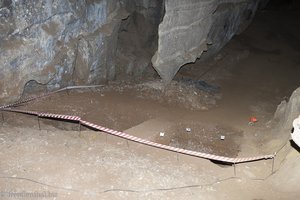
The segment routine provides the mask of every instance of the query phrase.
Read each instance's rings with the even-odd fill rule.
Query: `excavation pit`
[[[157,135],[155,141],[159,143],[175,147],[180,148],[206,153],[223,156],[230,157],[237,157],[239,152],[241,151],[240,145],[243,135],[242,131],[236,130],[230,127],[225,126],[216,124],[190,123],[180,123],[173,126],[166,130],[164,136]],[[225,140],[220,138],[225,135]]]
[[[140,100],[133,98],[129,95],[125,95],[115,92],[105,92],[105,93],[98,91],[92,92],[89,90],[77,90],[75,91],[63,92],[51,95],[51,96],[20,107],[20,109],[29,110],[46,113],[50,113],[77,116],[81,117],[84,120],[117,130],[124,130],[157,116],[157,111],[158,107],[146,100]],[[7,113],[5,116],[7,122],[16,126],[29,126],[36,125],[37,117],[29,117],[21,114]],[[44,118],[40,118],[40,123],[49,126],[53,126],[62,130],[78,130],[78,123],[71,122],[67,122],[63,120],[56,120]]]

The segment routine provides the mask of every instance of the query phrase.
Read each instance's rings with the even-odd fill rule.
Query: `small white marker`
[[[162,137],[166,134],[164,132],[160,132],[160,137]]]
[[[225,139],[225,136],[223,135],[221,135],[220,139],[223,140]]]
[[[187,133],[188,132],[191,132],[191,128],[186,128]]]

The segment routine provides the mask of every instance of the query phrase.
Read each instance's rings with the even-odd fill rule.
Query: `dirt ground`
[[[19,108],[39,111],[75,115],[92,122],[168,145],[210,153],[234,157],[240,157],[274,153],[271,149],[281,148],[279,144],[270,142],[278,133],[273,129],[271,120],[278,104],[289,96],[293,90],[299,87],[300,41],[299,34],[298,14],[294,12],[272,11],[261,11],[252,24],[244,33],[236,37],[210,62],[198,61],[183,67],[176,78],[168,88],[164,88],[159,80],[154,80],[143,83],[115,83],[108,86],[90,90],[79,90],[58,94]],[[20,198],[30,192],[46,195],[43,199],[210,199],[249,199],[253,200],[272,199],[296,199],[300,194],[284,193],[275,189],[266,182],[272,171],[272,160],[265,160],[257,162],[240,164],[235,167],[206,160],[168,152],[124,141],[114,137],[82,127],[80,132],[78,124],[44,119],[40,119],[41,131],[36,117],[4,112],[0,132],[0,199]],[[196,87],[196,82],[185,82],[186,78],[193,80],[203,80],[220,90],[207,92]],[[258,122],[253,125],[248,124],[250,116],[258,117]],[[275,173],[281,164],[275,162]],[[273,144],[272,148],[264,144]],[[220,136],[226,136],[222,141]]]

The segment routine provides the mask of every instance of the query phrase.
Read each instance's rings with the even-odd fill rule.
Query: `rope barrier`
[[[105,85],[91,85],[89,86],[70,86],[54,91],[46,93],[36,96],[30,97],[23,99],[21,99],[15,102],[7,105],[0,106],[0,109],[14,107],[18,106],[22,104],[34,101],[38,99],[44,98],[54,94],[68,90],[75,89],[93,88],[99,87],[103,87]]]
[[[83,120],[79,116],[65,115],[49,113],[45,113],[25,110],[13,109],[11,108],[26,103],[42,98],[47,97],[53,94],[63,91],[71,89],[87,88],[103,86],[101,85],[96,86],[76,86],[68,87],[52,92],[44,94],[34,97],[30,97],[16,102],[8,105],[1,106],[0,110],[5,111],[25,114],[34,115],[43,118],[59,119],[72,121],[77,122],[88,127],[122,138],[126,140],[150,146],[157,148],[179,153],[206,159],[228,163],[234,164],[269,159],[274,159],[275,155],[276,154],[257,156],[253,157],[235,158],[221,156],[199,152],[170,146],[161,144],[143,139],[135,136],[130,135],[126,133],[107,128],[87,121]]]
[[[233,158],[221,156],[199,152],[183,149],[161,144],[143,139],[135,136],[130,135],[126,133],[107,128],[87,121],[83,120],[78,116],[65,115],[49,113],[40,113],[38,112],[4,108],[0,110],[4,111],[13,112],[26,114],[35,115],[42,118],[47,118],[67,120],[77,122],[88,127],[101,131],[105,132],[112,135],[117,136],[124,139],[138,143],[154,147],[179,153],[188,155],[202,158],[212,160],[235,164],[260,160],[267,159],[272,159],[276,155],[266,155],[253,157],[241,158]]]

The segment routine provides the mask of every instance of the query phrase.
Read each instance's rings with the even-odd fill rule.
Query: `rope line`
[[[34,101],[38,99],[44,98],[54,94],[68,90],[75,89],[93,88],[99,87],[103,87],[105,85],[92,85],[88,86],[70,86],[50,92],[46,93],[36,96],[28,97],[24,99],[21,99],[13,103],[1,106],[0,105],[0,109],[7,108],[15,107],[23,104],[26,103]]]
[[[7,108],[3,108],[0,110],[5,111],[19,113],[34,115],[43,118],[59,119],[72,121],[77,122],[88,127],[116,136],[134,142],[150,146],[157,148],[175,152],[188,155],[202,158],[212,160],[235,164],[254,161],[274,158],[275,155],[267,155],[251,157],[241,158],[233,158],[204,153],[175,147],[165,145],[150,141],[122,132],[107,128],[90,122],[83,120],[79,116],[65,115],[50,113],[42,113],[33,111],[29,111],[16,109]]]
[[[275,154],[265,155],[252,157],[236,158],[227,157],[221,156],[200,152],[179,148],[161,144],[143,139],[123,132],[118,131],[98,125],[81,119],[81,117],[77,116],[48,113],[39,112],[31,111],[16,109],[11,109],[22,104],[34,101],[41,98],[47,97],[56,93],[71,89],[75,89],[99,87],[103,85],[95,85],[93,86],[73,86],[60,89],[59,90],[24,99],[11,104],[5,105],[0,107],[0,110],[5,111],[26,114],[31,115],[35,115],[42,118],[46,118],[67,120],[77,122],[90,128],[98,130],[121,138],[134,142],[150,146],[157,148],[179,153],[211,160],[234,164],[247,162],[251,162],[260,160],[273,159],[275,156]]]

